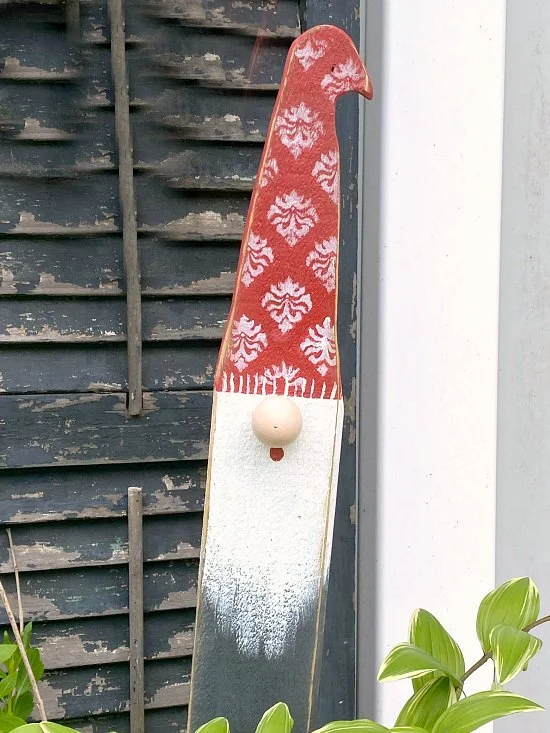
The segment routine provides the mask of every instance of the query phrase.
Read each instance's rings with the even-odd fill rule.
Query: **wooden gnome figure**
[[[308,730],[314,709],[332,537],[343,414],[343,405],[336,334],[339,225],[340,214],[339,151],[335,122],[335,104],[339,96],[351,90],[371,99],[373,87],[352,39],[335,26],[317,26],[302,35],[291,45],[270,125],[244,231],[232,305],[216,371],[199,598],[189,720],[190,732],[215,716],[228,716],[233,733],[252,733],[264,711],[279,700],[289,704],[298,733]]]

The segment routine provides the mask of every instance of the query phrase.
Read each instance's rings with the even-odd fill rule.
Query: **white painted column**
[[[500,323],[498,464],[497,477],[497,578],[499,582],[518,575],[531,575],[541,590],[542,616],[550,613],[550,354],[550,81],[550,5],[547,0],[509,0],[507,29],[501,278]],[[550,729],[550,624],[533,632],[544,641],[542,650],[529,666],[528,671],[514,680],[509,687],[545,706],[545,713],[525,717],[520,726],[511,718],[494,727],[501,733],[536,733]]]
[[[464,648],[468,664],[478,659],[479,650],[475,634],[475,613],[481,597],[493,587],[495,574],[495,488],[499,250],[501,205],[505,0],[385,0],[379,33],[381,40],[380,77],[374,78],[380,114],[379,231],[374,233],[365,215],[363,248],[380,246],[380,293],[376,499],[373,503],[369,476],[362,475],[360,509],[370,502],[377,507],[375,558],[366,551],[368,524],[360,513],[359,568],[359,658],[372,652],[361,640],[362,615],[372,612],[372,587],[361,586],[369,564],[376,561],[375,595],[376,599],[376,667],[393,645],[406,639],[410,615],[417,606],[433,611]],[[410,693],[410,682],[377,687],[374,704],[378,721],[389,725]],[[369,119],[366,111],[366,191],[374,187],[369,170]],[[373,450],[361,437],[363,454]],[[368,391],[368,375],[363,373],[363,385]],[[360,670],[359,684],[369,676]],[[360,715],[362,695],[369,692],[359,689]]]

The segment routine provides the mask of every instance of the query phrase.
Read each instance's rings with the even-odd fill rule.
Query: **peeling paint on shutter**
[[[11,594],[15,590],[3,525],[11,527],[20,569],[24,607],[43,652],[48,672],[42,686],[50,719],[69,722],[85,733],[129,732],[128,590],[126,498],[129,485],[143,488],[146,730],[178,733],[185,730],[213,371],[229,305],[245,215],[287,50],[300,31],[298,0],[152,0],[126,3],[126,52],[141,281],[143,340],[143,410],[137,420],[127,416],[126,294],[119,198],[118,165],[107,0],[86,0],[62,6],[55,0],[0,2],[0,410],[0,571]]]

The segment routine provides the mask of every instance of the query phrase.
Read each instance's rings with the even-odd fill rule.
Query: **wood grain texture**
[[[0,349],[0,393],[34,394],[47,393],[120,392],[126,389],[126,352],[124,343],[100,343],[79,345],[49,343],[37,344],[33,342],[24,345],[19,342]],[[145,343],[143,351],[143,370],[144,388],[149,391],[211,389],[219,345],[219,338],[196,341],[188,340]]]
[[[77,668],[69,670],[59,670],[48,673],[40,684],[40,689],[45,705],[48,719],[62,721],[66,718],[86,715],[91,711],[97,713],[108,713],[129,711],[129,673],[127,664],[114,664],[103,666]],[[145,709],[149,710],[187,704],[189,693],[190,661],[180,659],[168,659],[149,662],[145,664]]]
[[[128,79],[125,45],[125,20],[123,0],[109,0],[109,9],[111,36],[111,73],[114,89],[115,113],[115,125],[118,157],[119,197],[123,243],[123,254],[126,289],[126,333],[128,364],[128,413],[135,417],[140,414],[143,406],[142,389],[142,319],[141,296],[141,265],[138,252],[136,206],[134,191],[133,166],[133,151],[129,104]]]
[[[115,731],[119,733],[130,733],[129,718],[128,713],[116,713],[112,714],[101,714],[75,719],[66,719],[64,723],[84,733],[111,733]],[[158,731],[164,733],[182,733],[186,730],[187,708],[175,706],[167,709],[154,709],[145,711],[145,718],[147,731]]]
[[[66,467],[0,472],[0,523],[12,525],[35,525],[35,531],[41,523],[62,522],[56,526],[61,530],[64,520],[96,520],[104,518],[121,519],[127,516],[126,490],[133,482],[139,484],[143,491],[143,510],[146,517],[161,517],[165,515],[177,515],[201,511],[203,506],[206,469],[204,462],[190,462],[152,464],[95,466],[86,468]],[[83,536],[87,524],[82,524]],[[13,533],[17,533],[17,527],[13,527]]]
[[[22,572],[128,564],[132,557],[129,545],[130,540],[127,520],[98,520],[87,525],[87,531],[80,522],[62,522],[55,526],[43,523],[13,527],[12,534],[16,550],[18,569]],[[143,529],[143,562],[157,562],[165,560],[195,559],[199,557],[202,519],[200,513],[189,513],[181,515],[151,516],[146,518]],[[0,532],[0,573],[14,572],[7,540]],[[89,534],[94,538],[92,543]]]
[[[143,522],[142,491],[139,487],[129,487],[128,492],[128,550],[129,572],[129,638],[130,690],[130,722],[132,733],[144,733],[144,620],[143,597],[143,573],[144,551]]]
[[[128,615],[122,614],[115,616],[43,622],[34,622],[33,627],[33,640],[40,647],[42,657],[47,670],[129,662],[129,632]],[[146,660],[151,660],[188,657],[192,652],[194,628],[194,609],[156,612],[145,614],[144,623],[144,652]]]
[[[123,566],[116,566],[54,571],[30,572],[21,575],[21,591],[26,617],[34,621],[56,621],[74,619],[108,617],[128,613],[128,569]],[[144,612],[171,611],[194,608],[196,603],[196,593],[198,570],[198,561],[167,562],[146,565],[144,569]],[[10,598],[15,600],[15,587],[13,576],[5,575],[3,581]],[[0,616],[0,625],[7,625],[7,618],[2,610]]]
[[[43,396],[2,396],[2,415],[0,421],[3,437],[0,453],[0,468],[7,468],[56,465],[91,465],[145,461],[188,460],[205,459],[208,454],[208,439],[211,396],[208,392],[146,393],[142,418],[137,422],[127,416],[124,394],[49,395]]]
[[[61,298],[34,299],[7,298],[3,304],[3,322],[0,327],[0,343],[18,344],[33,343],[81,343],[126,342],[126,303],[120,298],[103,298],[70,300]],[[148,300],[143,303],[143,336],[146,341],[170,341],[204,339],[220,339],[230,305],[226,298],[206,298],[189,301],[182,299]]]
[[[35,239],[0,240],[0,295],[68,296],[72,297],[87,296],[99,297],[125,294],[126,288],[122,256],[122,244],[119,237],[95,237],[91,239]],[[139,254],[143,267],[142,294],[151,296],[172,295],[231,295],[239,249],[233,244],[221,243],[211,248],[191,242],[183,246],[164,240],[141,238],[139,245]]]

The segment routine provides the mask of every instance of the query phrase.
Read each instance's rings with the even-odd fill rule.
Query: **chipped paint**
[[[67,131],[56,128],[43,126],[37,118],[25,118],[23,130],[15,137],[20,140],[45,140],[67,141],[73,139],[73,135]]]
[[[25,66],[18,58],[11,56],[4,57],[4,65],[0,72],[0,79],[20,80],[25,81],[35,80],[44,81],[60,81],[72,79],[78,76],[78,71],[75,69],[71,69],[66,66],[61,71],[54,69],[44,69],[33,66]]]
[[[101,280],[97,289],[64,282],[57,281],[54,274],[44,272],[40,274],[39,282],[34,289],[33,292],[37,294],[50,295],[67,294],[68,291],[71,294],[78,294],[91,295],[97,293],[97,290],[103,294],[110,295],[119,294],[122,292],[116,279]]]
[[[348,397],[344,396],[344,416],[345,418],[344,423],[345,427],[348,431],[348,442],[350,445],[354,445],[356,441],[356,398],[357,380],[355,376],[351,379],[351,389]]]
[[[61,397],[53,399],[51,402],[36,401],[30,400],[27,402],[20,402],[18,406],[20,410],[24,409],[33,412],[45,412],[51,410],[63,409],[69,407],[93,402],[97,402],[101,400],[102,396],[97,394],[89,394],[87,395],[78,395],[74,397]]]
[[[104,218],[101,220],[96,219],[93,224],[87,223],[80,223],[75,226],[64,226],[57,223],[37,220],[35,216],[32,212],[22,211],[19,215],[19,221],[10,231],[11,233],[40,234],[55,234],[70,233],[83,234],[100,232],[114,232],[118,231],[114,223],[114,213],[103,213]]]
[[[197,593],[196,588],[185,591],[170,591],[163,600],[152,609],[155,611],[161,611],[185,608],[186,607],[192,608],[196,605]]]
[[[3,266],[0,270],[0,295],[17,294],[17,289],[15,285],[15,280],[13,271]]]

